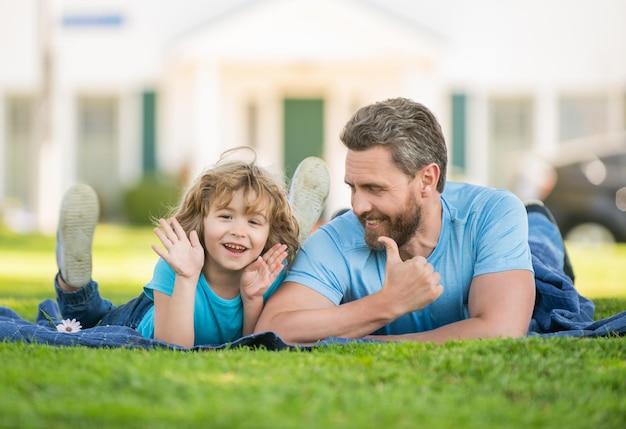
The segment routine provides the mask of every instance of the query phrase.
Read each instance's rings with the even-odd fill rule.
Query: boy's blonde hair
[[[299,247],[298,235],[299,229],[297,221],[294,217],[284,188],[273,178],[269,172],[256,164],[256,156],[251,161],[235,160],[224,160],[226,154],[234,150],[226,152],[217,164],[200,175],[195,180],[183,195],[180,205],[174,211],[171,216],[175,217],[188,235],[193,229],[198,233],[202,246],[206,249],[204,241],[204,220],[208,213],[211,204],[216,204],[219,209],[225,207],[230,203],[235,192],[242,190],[247,205],[246,209],[247,213],[257,212],[264,213],[270,226],[268,239],[263,253],[277,243],[287,244],[288,262],[292,262]]]

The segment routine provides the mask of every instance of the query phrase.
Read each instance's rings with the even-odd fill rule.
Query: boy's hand
[[[254,300],[256,298],[262,297],[276,279],[284,267],[283,262],[287,256],[287,246],[279,243],[277,243],[263,255],[259,257],[245,268],[242,273],[240,285],[240,291],[243,302]]]
[[[159,220],[160,228],[154,228],[155,233],[165,248],[165,251],[155,244],[151,245],[152,249],[171,266],[176,275],[188,278],[198,278],[204,264],[204,251],[196,231],[191,231],[188,238],[180,223],[174,218],[170,218],[171,225],[164,219]]]

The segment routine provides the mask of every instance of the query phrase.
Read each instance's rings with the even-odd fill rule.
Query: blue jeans
[[[528,214],[529,240],[535,279],[536,295],[534,310],[529,329],[529,334],[559,334],[572,335],[576,332],[583,336],[582,331],[602,329],[602,322],[597,326],[593,325],[595,307],[592,301],[580,295],[575,288],[571,277],[564,272],[565,249],[564,243],[557,225],[541,213],[533,212]],[[620,316],[615,322],[611,322],[611,329],[619,331],[623,329],[624,316]]]
[[[90,328],[99,325],[112,325],[127,326],[135,330],[153,303],[144,293],[125,304],[116,307],[112,302],[99,296],[98,283],[92,280],[84,287],[76,291],[69,292],[62,290],[58,283],[58,274],[54,281],[57,301],[63,318],[77,319],[83,328]]]
[[[562,269],[564,263],[565,251],[563,240],[557,225],[541,213],[533,212],[528,214],[529,237],[529,244],[534,255],[538,247],[542,249],[541,254],[546,265],[552,266],[558,269]]]

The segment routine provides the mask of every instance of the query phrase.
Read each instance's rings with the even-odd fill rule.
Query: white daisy
[[[72,333],[79,332],[80,331],[82,327],[80,323],[80,322],[75,319],[64,319],[61,323],[57,325],[57,331],[62,332],[68,333]]]

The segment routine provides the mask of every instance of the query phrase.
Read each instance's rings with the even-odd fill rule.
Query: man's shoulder
[[[448,182],[442,195],[442,199],[448,201],[453,202],[457,205],[478,205],[501,200],[519,201],[518,197],[509,190],[501,188],[496,188],[468,183],[460,182]]]
[[[484,195],[488,197],[502,195],[508,195],[515,196],[512,192],[506,189],[493,187],[465,182],[447,182],[442,195],[456,195],[460,194],[461,196],[466,195]]]
[[[465,218],[478,216],[485,219],[493,216],[498,217],[513,212],[517,212],[520,216],[525,213],[523,204],[516,195],[506,189],[489,187],[467,183],[455,182],[446,183],[446,187],[442,196],[443,203],[450,213],[452,218]]]

